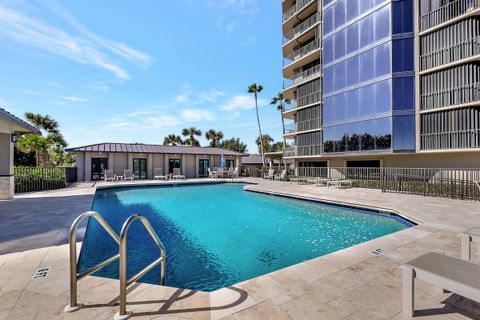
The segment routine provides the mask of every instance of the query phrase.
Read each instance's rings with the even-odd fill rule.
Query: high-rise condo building
[[[291,123],[286,125],[286,136],[291,146],[284,151],[284,157],[295,159],[297,167],[377,167],[476,167],[480,166],[480,71],[480,1],[474,0],[283,0],[283,15],[284,95],[292,101],[283,114]]]

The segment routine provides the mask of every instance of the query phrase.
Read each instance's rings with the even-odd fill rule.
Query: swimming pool
[[[399,217],[376,212],[250,192],[243,190],[243,184],[207,184],[148,187],[97,189],[92,209],[102,214],[115,231],[119,233],[123,223],[132,213],[141,213],[147,217],[167,249],[167,285],[187,289],[211,291],[271,272],[279,269],[407,228],[413,224]],[[95,220],[89,220],[79,260],[79,271],[86,270],[118,252],[118,246],[106,233]],[[128,278],[159,257],[158,249],[139,222],[133,224],[129,232],[127,256]],[[118,261],[96,272],[97,276],[118,278]],[[142,278],[141,282],[159,284],[159,266]]]

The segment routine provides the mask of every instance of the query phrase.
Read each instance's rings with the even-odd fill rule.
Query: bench
[[[327,187],[333,186],[338,188],[343,187],[352,187],[353,185],[353,181],[349,180],[333,180],[331,181],[327,181]]]
[[[403,300],[402,308],[403,312],[406,316],[413,317],[414,313],[414,282],[416,278],[462,296],[480,303],[480,265],[457,258],[433,252],[421,256],[413,260],[402,266],[403,278],[402,298]]]

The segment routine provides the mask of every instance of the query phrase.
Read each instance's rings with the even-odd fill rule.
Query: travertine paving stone
[[[356,189],[336,189],[249,178],[255,185],[248,185],[247,189],[270,193],[294,195],[308,198],[388,208],[420,221],[420,225],[348,248],[210,293],[141,284],[135,284],[128,294],[128,309],[134,311],[136,320],[192,320],[223,319],[228,320],[341,319],[345,320],[372,319],[405,319],[401,312],[401,272],[399,268],[402,264],[426,252],[434,251],[459,256],[461,248],[459,234],[472,227],[480,225],[480,203],[398,194],[382,193],[378,190]],[[0,201],[0,320],[112,319],[118,308],[118,281],[90,276],[79,282],[78,299],[87,307],[68,315],[62,311],[69,299],[67,234],[70,224],[77,215],[90,209],[95,189],[92,184],[84,183],[68,189],[20,195],[12,201]],[[421,319],[480,319],[480,304],[449,293],[425,283],[416,282],[416,318]],[[31,280],[33,273],[37,267],[53,267],[47,278]],[[480,263],[480,245],[473,245],[473,260]],[[387,251],[382,256],[374,256],[369,251],[381,247]],[[148,181],[133,184],[152,183]]]

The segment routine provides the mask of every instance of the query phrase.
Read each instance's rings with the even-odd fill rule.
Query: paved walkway
[[[413,258],[429,251],[442,252],[456,256],[460,254],[459,234],[469,228],[480,225],[480,204],[475,202],[383,193],[377,190],[357,189],[332,189],[251,179],[259,185],[248,185],[248,189],[265,192],[291,194],[304,197],[389,208],[421,221],[421,225],[379,238],[210,293],[199,292],[141,284],[135,285],[128,296],[129,308],[135,312],[135,319],[220,319],[233,320],[256,319],[346,319],[401,319],[401,274],[398,266]],[[0,202],[0,253],[13,252],[0,255],[0,320],[47,319],[112,319],[117,309],[118,281],[93,277],[88,277],[79,283],[79,300],[88,306],[73,314],[65,314],[62,309],[68,302],[68,246],[64,244],[69,225],[77,214],[89,209],[94,191],[90,185],[81,185],[71,189],[23,195],[12,201]],[[439,289],[423,283],[417,283],[416,316],[420,319],[480,319],[480,305],[467,299],[446,293]],[[53,267],[47,278],[31,280],[33,272],[39,267]],[[382,247],[387,253],[375,257],[369,251]],[[480,263],[480,250],[475,246],[474,259]],[[44,217],[47,211],[53,217]]]

